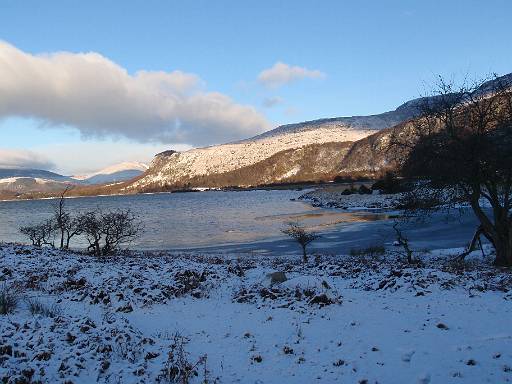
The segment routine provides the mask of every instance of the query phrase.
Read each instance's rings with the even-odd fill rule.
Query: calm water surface
[[[212,191],[207,192],[119,196],[89,197],[66,199],[67,208],[71,213],[97,209],[130,209],[138,215],[143,222],[145,229],[141,237],[131,244],[132,249],[172,249],[239,244],[281,238],[280,230],[290,221],[298,221],[309,227],[323,232],[335,229],[339,226],[352,223],[380,219],[380,215],[366,213],[350,213],[311,207],[309,204],[298,201],[290,201],[301,195],[305,191],[283,190],[258,190],[234,192]],[[19,233],[18,228],[23,225],[41,221],[51,214],[55,200],[35,200],[33,201],[14,201],[0,202],[0,241],[10,242],[15,241],[28,242]],[[74,246],[81,247],[84,243],[76,240]]]

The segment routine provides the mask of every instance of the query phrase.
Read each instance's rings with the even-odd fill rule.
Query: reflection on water
[[[340,225],[386,219],[386,214],[363,212],[342,212],[317,208],[299,201],[289,201],[296,198],[303,192],[289,190],[261,191],[224,192],[216,191],[197,193],[165,194],[77,198],[65,200],[69,211],[77,212],[100,208],[105,210],[121,208],[130,208],[138,215],[145,225],[145,232],[131,247],[141,249],[171,249],[242,243],[282,237],[281,230],[288,222],[299,222],[309,228],[324,232],[336,229]],[[19,226],[43,220],[51,214],[53,201],[49,200],[0,202],[0,241],[26,241],[18,232]],[[83,242],[75,245],[83,246]]]

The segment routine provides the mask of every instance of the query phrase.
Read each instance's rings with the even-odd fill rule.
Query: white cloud
[[[54,163],[47,157],[38,153],[26,150],[8,149],[0,149],[0,168],[17,168],[44,169],[46,170],[54,168]]]
[[[280,97],[277,96],[273,97],[268,97],[263,100],[263,106],[267,108],[271,108],[277,105],[282,103],[284,100]]]
[[[78,129],[84,137],[124,137],[140,142],[185,143],[195,145],[202,145],[228,141],[251,136],[269,128],[268,121],[252,107],[238,104],[227,96],[220,93],[205,91],[201,79],[196,75],[179,71],[168,72],[158,71],[139,71],[132,75],[122,67],[97,53],[79,53],[61,52],[37,55],[26,53],[7,43],[0,41],[0,117],[17,116],[39,118],[45,127],[57,128],[64,125],[72,126]]]
[[[326,75],[322,72],[318,70],[311,70],[303,67],[295,66],[291,66],[285,63],[278,62],[270,68],[263,70],[258,76],[258,81],[262,84],[268,87],[273,88],[299,80],[304,78],[319,79],[325,78]]]

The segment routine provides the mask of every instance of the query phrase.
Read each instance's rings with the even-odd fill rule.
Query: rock
[[[127,304],[127,305],[117,308],[116,312],[121,312],[128,313],[133,311],[133,306],[132,308],[131,304]]]
[[[311,305],[315,304],[319,304],[320,306],[324,306],[328,305],[333,304],[333,301],[325,294],[321,294],[316,296],[315,296],[310,300],[309,304]]]
[[[274,272],[267,275],[267,276],[270,280],[271,285],[278,284],[282,283],[288,280],[284,272]]]
[[[146,362],[148,360],[149,360],[153,359],[159,356],[160,354],[156,352],[148,352],[145,357]]]
[[[2,345],[4,346],[0,346],[0,355],[7,355],[12,356],[13,354],[13,349],[11,345]]]
[[[466,365],[471,366],[475,366],[477,364],[475,360],[474,359],[470,359],[466,361]]]
[[[252,357],[251,360],[258,363],[261,363],[263,359],[262,359],[261,355],[256,355]]]

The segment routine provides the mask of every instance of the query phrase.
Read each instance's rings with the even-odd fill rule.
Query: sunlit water
[[[91,197],[66,199],[66,207],[69,212],[76,213],[99,208],[103,210],[120,209],[130,209],[143,221],[144,231],[139,238],[131,243],[131,247],[137,249],[168,249],[191,248],[247,243],[256,241],[276,239],[282,237],[281,231],[288,222],[298,222],[316,230],[328,231],[353,222],[359,222],[380,219],[381,215],[365,213],[352,213],[316,208],[300,201],[290,201],[301,195],[305,191],[285,190],[258,190],[254,191],[227,192],[215,191],[192,193],[154,194],[146,195]],[[20,226],[41,221],[51,215],[55,200],[36,200],[32,201],[14,201],[0,202],[0,241],[11,242],[15,241],[28,242],[19,232]],[[83,240],[77,239],[73,245],[78,248],[84,245]]]

